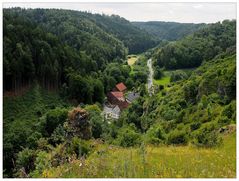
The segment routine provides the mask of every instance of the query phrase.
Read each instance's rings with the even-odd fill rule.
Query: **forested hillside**
[[[206,24],[202,24],[184,23],[168,22],[154,21],[151,21],[147,22],[132,22],[135,26],[140,28],[140,29],[144,30],[158,38],[162,40],[173,41],[180,39],[206,26]]]
[[[87,103],[97,102],[102,102],[104,95],[104,90],[110,90],[118,81],[125,81],[129,76],[129,67],[118,65],[125,61],[127,52],[133,47],[135,52],[141,52],[155,45],[156,42],[146,33],[133,26],[126,20],[117,16],[94,15],[90,13],[66,10],[26,9],[14,8],[16,9],[4,9],[4,15],[3,19],[4,27],[3,31],[4,33],[4,90],[16,92],[25,86],[31,86],[36,79],[44,88],[56,90],[60,88],[64,96]],[[110,73],[112,71],[104,72],[107,67],[116,73]],[[114,70],[118,66],[122,66],[121,70]],[[79,87],[83,82],[85,89]],[[115,61],[115,64],[110,65],[108,64]]]
[[[157,64],[160,68],[164,67],[168,69],[190,68],[199,66],[203,61],[207,61],[213,58],[217,55],[225,51],[232,51],[235,49],[236,35],[236,21],[230,21],[226,20],[221,23],[220,22],[213,24],[209,25],[206,27],[180,40],[175,42],[171,42],[161,48],[156,49],[154,55],[153,55],[156,60]]]

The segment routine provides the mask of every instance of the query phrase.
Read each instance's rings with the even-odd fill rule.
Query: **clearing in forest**
[[[128,65],[132,66],[134,63],[135,65],[135,63],[138,59],[137,55],[128,55],[127,58]]]

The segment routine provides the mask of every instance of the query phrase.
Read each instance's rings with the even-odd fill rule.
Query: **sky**
[[[215,3],[217,2],[209,3],[147,3],[62,3],[18,3],[3,3],[3,8],[12,7],[37,8],[48,8],[67,9],[83,11],[88,11],[92,13],[107,14],[107,15],[116,14],[125,18],[130,21],[166,21],[186,23],[212,23],[224,20],[225,19],[236,19],[236,3]]]

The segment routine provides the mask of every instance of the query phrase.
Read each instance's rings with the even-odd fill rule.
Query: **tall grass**
[[[199,148],[191,146],[180,146],[176,147],[172,146],[164,146],[160,147],[141,145],[140,148],[123,148],[104,145],[98,145],[97,151],[91,154],[85,161],[84,165],[82,166],[81,160],[74,160],[73,162],[45,171],[43,175],[39,175],[39,177],[46,176],[44,177],[89,178],[147,178],[181,178],[179,177],[188,178],[235,178],[236,174],[236,137],[234,132],[233,134],[224,136],[224,145],[214,149],[204,148]]]

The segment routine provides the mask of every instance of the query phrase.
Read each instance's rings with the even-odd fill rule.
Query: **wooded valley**
[[[7,8],[3,11],[3,171],[3,177],[32,178],[150,178],[236,178],[236,32],[236,20],[225,20],[221,22],[209,24],[200,24],[165,22],[131,22],[117,15],[92,14],[88,12],[58,9],[37,9]],[[149,72],[146,62],[152,59],[153,77],[152,95],[148,92]]]

